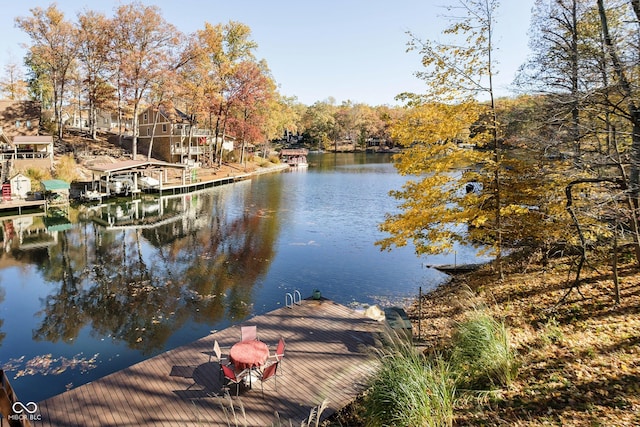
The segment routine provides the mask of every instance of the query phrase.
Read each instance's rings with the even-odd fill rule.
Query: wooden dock
[[[277,418],[285,425],[298,425],[309,416],[311,410],[326,399],[329,407],[321,414],[323,420],[350,402],[364,389],[366,380],[376,367],[377,360],[372,354],[372,347],[376,345],[380,324],[347,307],[324,300],[305,300],[291,308],[285,307],[247,320],[242,324],[257,325],[259,339],[268,344],[272,354],[281,335],[286,341],[286,349],[275,385],[272,379],[264,383],[264,399],[259,384],[254,384],[252,389],[241,387],[239,397],[235,398],[235,386],[231,386],[231,398],[225,397],[219,375],[219,366],[211,358],[214,339],[218,340],[224,352],[240,338],[240,325],[236,325],[184,346],[171,350],[95,381],[37,403],[41,420],[32,423],[37,426],[228,426],[232,425],[263,426],[277,425]],[[230,404],[232,400],[238,419],[233,419]]]
[[[45,200],[31,200],[15,199],[13,200],[2,200],[0,203],[0,211],[17,211],[20,216],[23,210],[44,208],[45,210],[47,204]]]

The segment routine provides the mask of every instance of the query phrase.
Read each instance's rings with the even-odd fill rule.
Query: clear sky
[[[403,92],[423,92],[424,83],[413,75],[421,68],[418,52],[406,52],[407,30],[425,39],[438,40],[442,29],[448,25],[443,5],[456,0],[143,0],[141,3],[158,5],[165,19],[187,34],[203,28],[205,21],[214,24],[235,21],[242,22],[251,28],[254,41],[258,43],[257,58],[266,60],[282,95],[297,97],[298,101],[308,105],[333,97],[338,104],[346,100],[373,105],[396,105],[394,97]],[[499,96],[511,95],[508,88],[517,69],[526,60],[531,7],[535,0],[503,0],[498,12],[495,36],[497,45],[498,75],[496,79],[496,91]],[[28,36],[15,26],[15,16],[31,16],[30,9],[36,7],[47,8],[53,1],[31,0],[4,2],[0,19],[0,66],[10,62],[21,63],[25,52],[20,44],[29,42]],[[101,11],[110,16],[121,1],[59,0],[55,3],[69,20],[75,21],[78,12],[89,9]]]

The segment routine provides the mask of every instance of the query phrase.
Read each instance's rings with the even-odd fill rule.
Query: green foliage
[[[381,368],[371,383],[364,400],[366,425],[370,427],[385,426],[451,426],[453,419],[453,409],[455,397],[455,387],[448,364],[442,358],[427,359],[409,344],[394,338],[395,345],[381,352]]]
[[[457,376],[456,380],[458,387],[473,390],[483,390],[506,386],[512,383],[516,376],[518,369],[515,354],[509,343],[508,331],[503,322],[498,321],[488,314],[480,310],[473,310],[467,320],[457,326],[453,339],[453,348],[451,356],[451,363]]]

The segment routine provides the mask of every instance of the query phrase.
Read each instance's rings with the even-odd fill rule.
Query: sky
[[[333,98],[337,104],[348,101],[374,106],[400,104],[394,98],[402,92],[424,93],[425,83],[414,76],[421,68],[419,53],[406,51],[409,31],[426,40],[442,40],[441,31],[450,24],[444,6],[457,0],[179,0],[142,0],[143,5],[158,5],[164,18],[186,35],[204,27],[205,21],[214,24],[236,21],[248,25],[258,46],[256,57],[266,61],[282,95],[296,97],[299,102],[308,105]],[[509,88],[519,66],[527,59],[530,15],[534,0],[503,0],[498,10],[494,39],[497,45],[496,57],[498,73],[494,82],[497,96],[513,95]],[[3,3],[0,25],[3,30],[0,39],[0,67],[12,62],[22,64],[25,51],[22,45],[29,42],[27,35],[15,26],[15,18],[31,16],[30,8],[47,8],[53,1],[25,0]],[[99,2],[88,0],[57,0],[56,4],[68,20],[75,21],[78,12],[95,9],[111,17],[117,5],[131,1],[103,0]]]

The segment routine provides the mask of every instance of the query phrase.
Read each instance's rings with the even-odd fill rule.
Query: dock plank
[[[91,426],[218,426],[238,425],[261,426],[272,425],[276,418],[275,412],[284,425],[298,425],[308,417],[312,408],[328,399],[328,408],[322,414],[323,419],[346,405],[364,389],[366,382],[378,363],[371,350],[376,344],[381,325],[349,308],[327,300],[305,300],[292,308],[285,307],[248,319],[243,323],[258,325],[258,338],[268,344],[272,355],[281,336],[286,340],[285,355],[277,377],[264,383],[264,399],[259,382],[250,389],[241,386],[239,399],[235,397],[235,387],[230,388],[231,397],[225,395],[219,374],[219,365],[210,358],[214,340],[218,340],[225,354],[240,337],[240,325],[234,325],[191,343],[166,352],[100,379],[68,391],[39,403],[41,418],[35,425],[60,427]],[[237,424],[231,417],[230,405],[234,405],[239,418]],[[240,407],[244,408],[246,416],[241,414]]]

